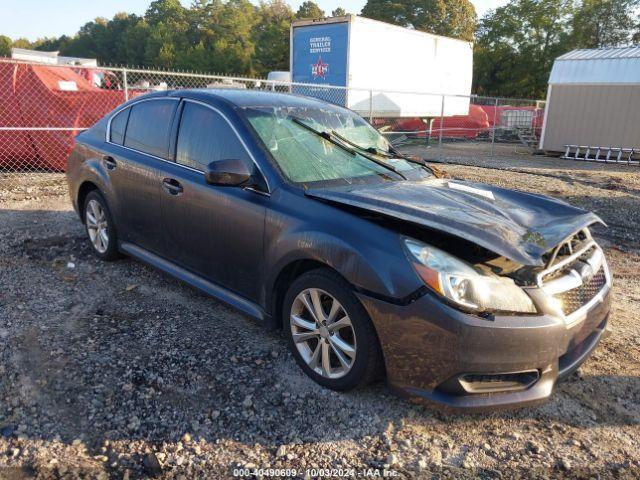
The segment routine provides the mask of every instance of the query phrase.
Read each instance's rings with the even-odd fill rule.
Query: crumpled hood
[[[421,181],[401,181],[372,185],[314,189],[306,190],[306,196],[369,211],[406,221],[468,240],[498,254],[524,265],[543,265],[542,255],[585,226],[598,222],[604,223],[597,215],[551,198],[482,184],[442,179],[430,179]]]

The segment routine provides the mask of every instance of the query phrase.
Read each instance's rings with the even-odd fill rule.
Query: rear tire
[[[97,190],[93,190],[86,196],[83,208],[83,216],[85,227],[93,253],[101,259],[107,261],[112,261],[120,257],[117,246],[117,234],[114,222],[106,201],[101,193]]]
[[[283,326],[288,338],[289,346],[297,363],[307,375],[320,385],[339,391],[347,391],[368,384],[377,378],[382,369],[382,357],[377,336],[366,311],[354,294],[350,284],[330,269],[318,269],[303,274],[292,283],[283,299]]]

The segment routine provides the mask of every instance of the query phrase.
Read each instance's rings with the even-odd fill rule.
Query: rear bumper
[[[550,315],[524,316],[496,316],[492,321],[463,313],[445,305],[429,293],[406,307],[361,295],[361,300],[371,317],[379,337],[385,359],[388,381],[392,390],[401,395],[455,409],[472,410],[488,410],[500,408],[519,407],[541,403],[552,394],[557,380],[568,375],[580,366],[608,333],[607,322],[610,305],[610,292],[609,291],[578,321],[569,326],[561,319]],[[460,379],[482,376],[498,377],[519,372],[536,372],[537,379],[525,386],[507,391],[499,388],[489,392],[472,393],[461,387]]]

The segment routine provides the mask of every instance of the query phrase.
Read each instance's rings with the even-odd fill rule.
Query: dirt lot
[[[580,371],[558,387],[552,399],[540,407],[488,415],[448,415],[406,402],[387,393],[383,383],[344,395],[316,387],[296,366],[278,332],[267,331],[215,301],[130,259],[103,264],[92,257],[79,221],[71,210],[62,177],[51,175],[36,177],[16,188],[0,188],[0,467],[0,477],[64,477],[133,478],[141,476],[229,478],[234,467],[295,468],[302,478],[307,468],[386,469],[406,479],[420,476],[504,478],[531,477],[634,478],[640,475],[640,325],[636,318],[640,307],[640,167],[596,165],[521,155],[513,158],[479,162],[483,167],[442,165],[451,176],[553,195],[599,213],[610,226],[595,233],[605,248],[614,272],[613,333]]]

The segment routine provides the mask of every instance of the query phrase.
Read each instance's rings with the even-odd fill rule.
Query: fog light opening
[[[464,374],[458,377],[458,381],[466,393],[492,393],[510,391],[525,390],[537,382],[540,377],[539,370],[531,370],[529,371],[499,374]]]

